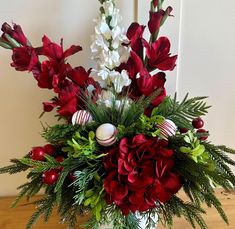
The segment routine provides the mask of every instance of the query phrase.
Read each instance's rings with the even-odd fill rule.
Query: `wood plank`
[[[21,205],[14,209],[10,209],[9,207],[14,198],[15,197],[0,197],[0,229],[24,229],[28,219],[34,211],[34,207],[31,205],[23,205],[27,202],[22,202]],[[228,216],[230,221],[230,226],[226,226],[219,216],[215,209],[208,209],[208,213],[205,217],[207,223],[210,229],[216,228],[217,229],[235,229],[235,193],[229,193],[221,192],[221,190],[217,190],[217,195],[220,200],[221,201]],[[48,224],[44,224],[42,219],[38,221],[38,222],[34,228],[37,229],[66,229],[66,225],[59,224],[59,218],[54,211],[53,214]],[[182,219],[175,218],[174,225],[173,229],[191,229],[190,225]],[[86,221],[88,217],[79,218],[79,224],[82,225]],[[165,227],[159,225],[158,229],[162,229]],[[186,196],[181,195],[183,199]],[[79,229],[81,228],[78,226]]]

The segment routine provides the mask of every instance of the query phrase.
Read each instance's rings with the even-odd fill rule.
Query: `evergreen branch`
[[[22,163],[20,160],[16,159],[12,159],[11,162],[14,164],[1,168],[0,169],[0,174],[8,173],[11,174],[19,173],[27,170],[28,168],[29,170],[29,166]]]
[[[232,154],[235,154],[235,150],[225,146],[226,145],[219,145],[221,146],[217,146],[217,148],[224,152]]]
[[[11,207],[16,207],[19,202],[22,198],[26,196],[28,199],[33,196],[39,192],[43,185],[42,181],[41,180],[41,174],[37,174],[32,180],[32,181],[18,187],[18,189],[22,189],[21,190],[14,202],[12,203]]]
[[[173,121],[176,125],[180,127],[184,127],[192,130],[192,126],[191,122],[194,118],[205,115],[210,107],[206,105],[206,102],[202,101],[208,97],[196,97],[188,99],[188,93],[184,98],[181,103],[177,101],[177,97],[175,93],[175,96],[172,100],[170,97],[166,97],[166,99],[159,105],[158,109],[158,113],[166,118],[167,118]]]
[[[48,196],[40,200],[40,202],[35,202],[39,205],[37,205],[37,209],[30,218],[26,226],[26,229],[32,229],[33,226],[44,213],[45,215],[45,217],[44,218],[47,223],[49,216],[50,216],[54,205],[55,199],[53,195],[52,196]]]
[[[52,157],[48,155],[45,155],[45,157],[47,161],[39,161],[33,160],[29,158],[24,158],[20,159],[20,162],[23,164],[34,168],[31,171],[31,173],[41,173],[48,170],[58,168],[62,165]]]
[[[160,207],[162,211],[163,219],[170,228],[173,224],[173,216],[183,217],[187,218],[185,219],[190,222],[192,227],[195,228],[197,223],[199,225],[201,229],[207,229],[207,226],[201,215],[201,214],[205,214],[205,212],[200,206],[196,205],[193,203],[188,203],[175,196],[173,196],[170,201],[169,201],[164,205],[160,205]]]
[[[51,127],[45,128],[44,129],[43,134],[42,132],[42,137],[46,139],[46,140],[52,144],[58,145],[59,144],[64,143],[67,139],[71,139],[73,135],[75,132],[80,130],[81,128],[82,127],[78,125],[72,126],[74,125],[62,124],[60,125],[56,125]]]

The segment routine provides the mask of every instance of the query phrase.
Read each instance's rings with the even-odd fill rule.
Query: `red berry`
[[[76,177],[74,173],[75,172],[70,172],[69,175],[69,179],[73,181],[77,178]]]
[[[186,128],[179,128],[180,133],[183,134],[188,132],[188,129]]]
[[[204,122],[201,118],[197,118],[193,120],[192,123],[193,127],[197,129],[199,129],[203,127],[204,126]]]
[[[59,174],[57,170],[53,169],[51,170],[50,170],[43,172],[42,177],[43,184],[44,183],[50,185],[52,185],[56,183],[59,177]]]
[[[199,134],[208,134],[209,132],[204,129],[198,129],[197,132]],[[203,140],[207,140],[208,139],[208,135],[204,135],[206,136],[200,136],[199,139],[203,141]]]
[[[33,147],[33,148],[30,154],[30,157],[32,160],[43,161],[45,160],[44,154],[45,156],[45,151],[43,147]]]
[[[55,149],[53,145],[49,144],[48,144],[44,146],[44,149],[46,153],[47,154],[51,156],[53,156],[55,153]]]
[[[57,159],[55,160],[61,163],[66,159],[62,156],[58,156],[54,159]]]

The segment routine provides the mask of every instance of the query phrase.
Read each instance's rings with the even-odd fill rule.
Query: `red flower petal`
[[[65,58],[69,56],[73,55],[78,52],[82,50],[82,47],[81,46],[77,46],[73,45],[65,51],[63,55],[63,58]]]

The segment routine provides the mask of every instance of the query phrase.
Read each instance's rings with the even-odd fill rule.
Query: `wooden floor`
[[[14,209],[10,209],[9,206],[13,200],[12,196],[5,198],[0,198],[0,229],[24,229],[27,221],[34,209],[31,205],[21,206]],[[222,203],[230,221],[230,225],[226,226],[223,222],[218,216],[215,210],[209,208],[206,218],[206,222],[208,223],[209,229],[235,229],[235,194],[230,194],[224,193],[217,189],[217,194]],[[46,226],[41,220],[38,223],[34,228],[37,229],[66,229],[66,226],[58,223],[58,219],[55,213],[49,222]],[[175,219],[175,223],[173,229],[192,229],[184,220],[180,219]],[[86,217],[79,219],[79,224],[86,222]],[[158,229],[163,229],[163,227],[159,225]]]

